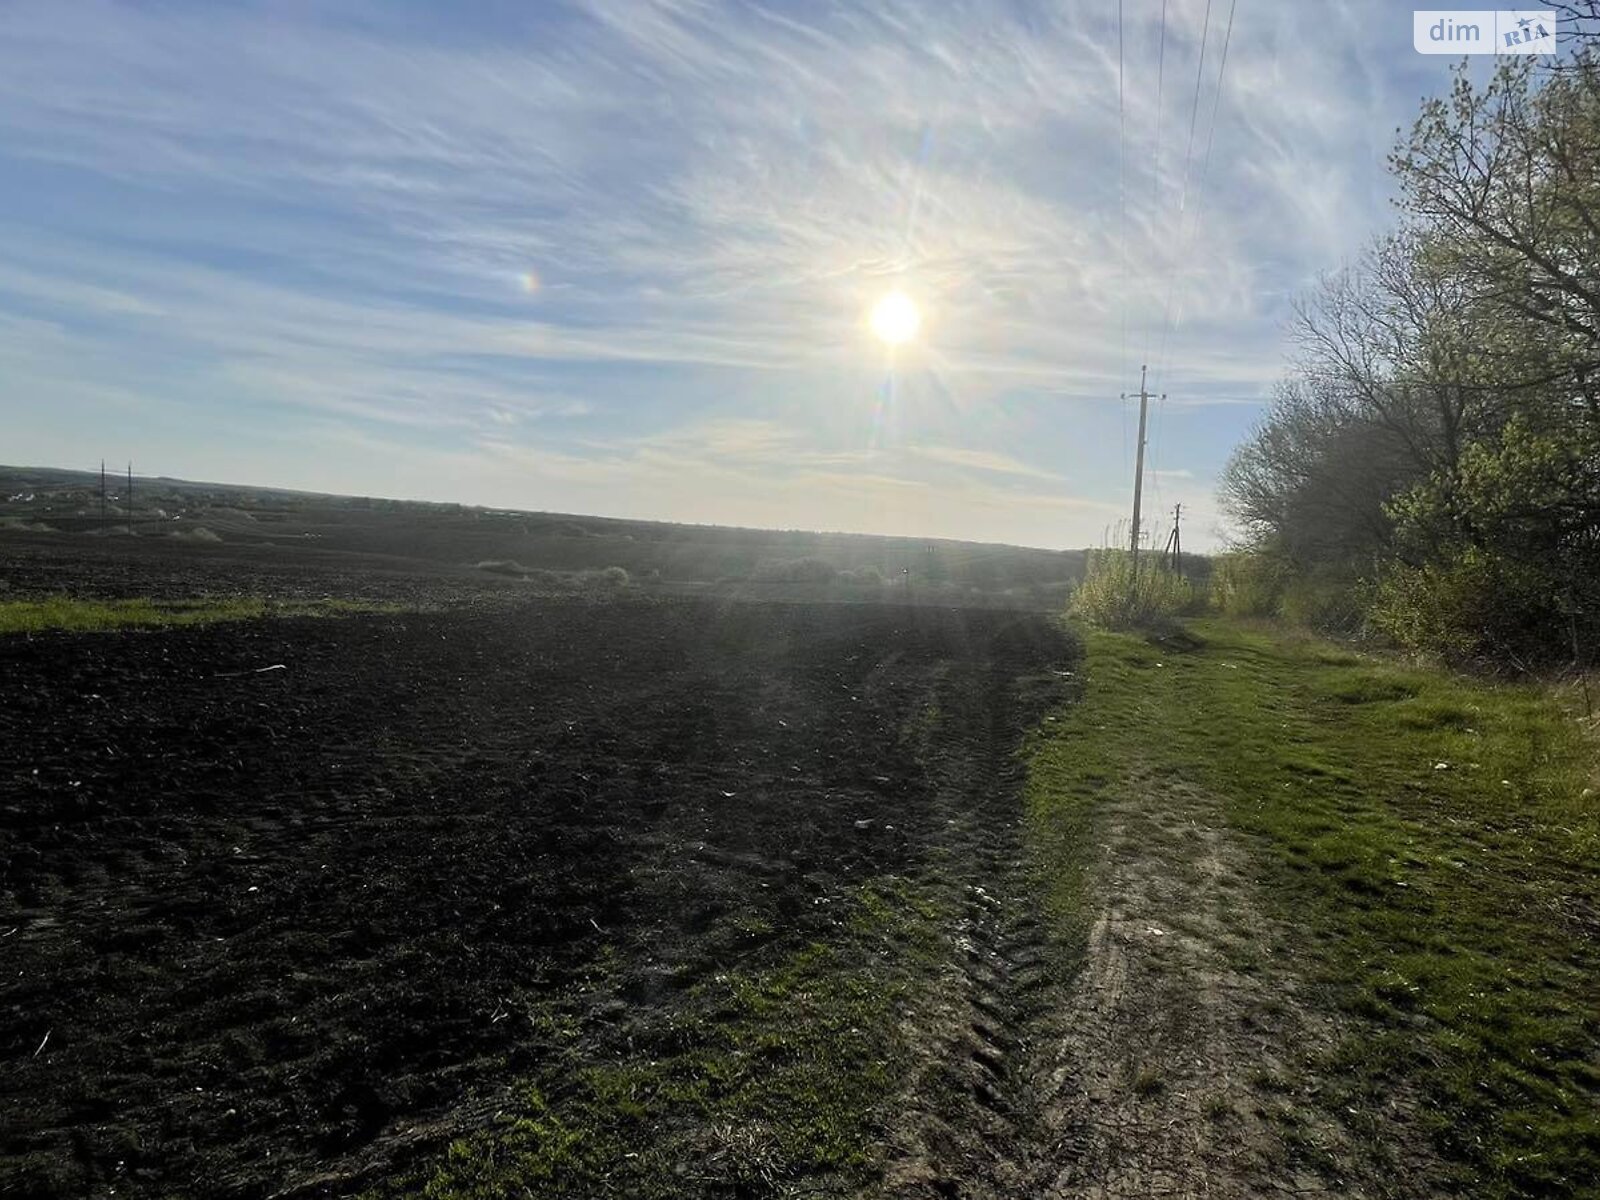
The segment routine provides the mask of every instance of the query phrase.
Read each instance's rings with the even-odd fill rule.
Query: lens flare
[[[880,298],[871,313],[869,323],[874,334],[890,346],[900,345],[912,339],[920,328],[921,314],[915,303],[903,292],[893,291]]]

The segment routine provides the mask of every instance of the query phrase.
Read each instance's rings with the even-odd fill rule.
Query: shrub
[[[1414,565],[1391,563],[1379,577],[1373,590],[1369,618],[1372,626],[1409,651],[1437,655],[1451,662],[1536,655],[1551,643],[1550,630],[1559,629],[1562,621],[1548,580],[1536,569],[1472,548],[1447,561]]]
[[[1348,635],[1358,633],[1366,620],[1365,605],[1368,589],[1344,572],[1332,567],[1319,567],[1296,573],[1285,573],[1282,581],[1279,608],[1281,615],[1290,622],[1327,633]]]
[[[620,589],[631,585],[631,577],[625,568],[617,566],[573,572],[552,570],[526,566],[513,560],[486,560],[475,564],[478,570],[510,576],[540,587],[570,589]]]
[[[1212,611],[1211,592],[1209,578],[1202,578],[1198,580],[1185,575],[1188,587],[1188,595],[1179,611],[1179,615],[1193,617],[1205,616]]]
[[[222,542],[222,538],[210,529],[202,526],[193,526],[188,528],[174,532],[169,535],[173,539],[189,543],[202,544],[213,544]]]
[[[764,560],[757,565],[750,575],[753,580],[764,582],[804,583],[830,583],[837,577],[837,570],[829,563],[814,556],[789,560]]]
[[[551,572],[559,581],[569,587],[587,590],[617,590],[631,586],[632,580],[627,570],[619,566],[611,566],[601,569],[589,569],[578,572]]]
[[[1280,560],[1255,551],[1237,551],[1218,556],[1214,561],[1210,584],[1210,600],[1217,610],[1231,616],[1262,617],[1279,615],[1288,571],[1285,564]]]
[[[867,588],[879,588],[885,585],[886,580],[878,567],[870,565],[852,569],[843,570],[837,573],[837,581],[846,585]]]
[[[1121,550],[1103,549],[1088,553],[1085,577],[1073,593],[1069,610],[1073,616],[1107,628],[1116,629],[1157,626],[1171,622],[1193,601],[1193,590],[1185,578],[1151,561],[1154,556],[1146,556],[1145,563],[1135,575],[1131,553]]]
[[[1454,658],[1496,658],[1521,666],[1562,661],[1591,662],[1600,639],[1600,428],[1564,422],[1542,429],[1518,413],[1491,439],[1466,446],[1454,472],[1439,472],[1392,501],[1387,510],[1395,525],[1396,556],[1415,566],[1393,564],[1380,574],[1379,604],[1373,623],[1407,647]]]

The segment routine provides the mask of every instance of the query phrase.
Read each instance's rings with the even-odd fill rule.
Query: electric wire
[[[1232,35],[1237,9],[1237,0],[1231,0],[1218,64],[1217,79],[1201,168],[1195,190],[1195,204],[1192,212],[1186,212],[1189,170],[1202,82],[1212,0],[1207,0],[1195,93],[1192,103],[1189,141],[1177,218],[1177,244],[1180,257],[1189,242],[1189,234],[1197,228],[1208,182]],[[1159,474],[1159,453],[1165,405],[1165,386],[1172,340],[1182,323],[1182,310],[1172,308],[1172,288],[1175,284],[1175,274],[1169,277],[1168,303],[1163,309],[1163,328],[1157,360],[1156,380],[1162,398],[1159,402],[1151,444],[1151,462],[1152,482],[1160,503]]]

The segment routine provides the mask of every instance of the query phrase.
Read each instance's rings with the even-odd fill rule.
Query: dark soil
[[[600,950],[626,958],[630,1004],[655,1006],[768,938],[801,938],[827,918],[823,900],[883,871],[910,869],[949,833],[932,775],[903,734],[935,677],[1005,682],[1067,655],[1062,633],[1044,615],[972,608],[764,603],[638,597],[505,600],[451,611],[0,640],[0,1195],[266,1195],[302,1187],[341,1192],[360,1181],[328,1166],[359,1161],[375,1146],[437,1142],[492,1104],[499,1089],[537,1070],[550,1048],[519,1014],[532,1000],[577,987]],[[989,690],[969,689],[967,718],[1008,744],[1024,712],[984,715]],[[736,910],[754,916],[742,941],[722,917]]]

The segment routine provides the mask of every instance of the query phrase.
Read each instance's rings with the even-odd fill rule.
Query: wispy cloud
[[[1019,538],[1050,510],[1049,542],[1091,541],[1126,487],[1125,393],[1146,360],[1181,429],[1154,467],[1172,486],[1207,479],[1277,370],[1285,298],[1383,220],[1382,149],[1420,88],[1406,41],[1373,52],[1381,4],[1334,4],[1311,17],[1241,3],[1211,143],[1222,5],[1125,5],[1123,112],[1118,109],[1116,9],[904,0],[813,9],[697,0],[606,0],[481,11],[346,6],[287,9],[21,1],[0,8],[0,345],[12,382],[77,426],[138,396],[176,458],[271,425],[276,439],[332,429],[411,447],[417,476],[393,475],[392,491],[441,478],[422,464],[514,458],[575,485],[585,471],[642,473],[649,489],[607,474],[608,497],[633,496],[639,515],[712,518],[708,471],[760,490],[748,463],[790,464],[787,524],[826,523],[837,493],[864,525],[925,524],[914,508],[972,526],[936,489],[960,486],[988,536]],[[912,292],[926,310],[925,338],[891,364],[862,334],[862,312],[890,285]],[[262,441],[259,478],[289,466],[276,441]],[[60,445],[43,411],[29,420],[36,446]],[[1163,81],[1151,87],[1163,7],[1168,13]],[[696,469],[670,480],[650,472],[689,460]],[[1202,40],[1209,65],[1193,93]],[[485,485],[464,471],[465,500]]]

